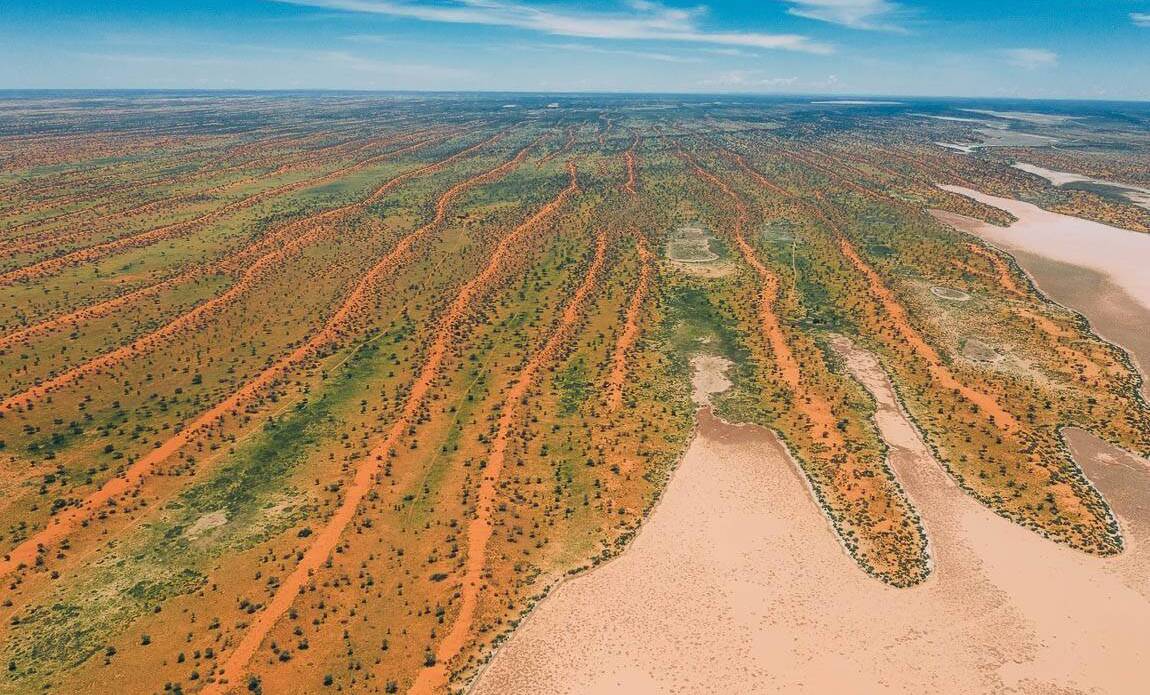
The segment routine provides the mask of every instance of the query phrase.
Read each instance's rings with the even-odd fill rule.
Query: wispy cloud
[[[750,90],[762,90],[795,85],[798,81],[798,77],[788,77],[766,76],[761,71],[747,70],[733,70],[721,73],[700,82],[701,86],[735,91]]]
[[[1129,14],[1132,21],[1136,26],[1141,27],[1150,28],[1150,13],[1144,13],[1134,12]]]
[[[1009,63],[1017,67],[1030,70],[1056,66],[1058,62],[1058,54],[1048,49],[1028,48],[1015,48],[1002,51],[1003,55]]]
[[[797,16],[841,25],[856,29],[865,30],[904,31],[892,19],[901,10],[900,6],[888,0],[783,0],[791,5],[788,13]]]
[[[657,52],[607,48],[575,43],[565,43],[542,47],[547,50],[553,49],[586,53],[608,55],[613,55],[671,63],[696,63],[701,62],[700,58]]]
[[[703,48],[697,49],[701,52],[714,55],[718,55],[731,57],[758,58],[761,56],[757,53],[751,52],[738,48],[721,47],[723,48]]]
[[[466,69],[419,63],[382,61],[363,57],[344,51],[319,51],[269,48],[260,46],[235,46],[244,49],[254,55],[230,55],[208,54],[164,55],[152,53],[72,51],[67,54],[86,61],[98,61],[112,63],[159,65],[170,67],[210,67],[229,70],[249,68],[284,70],[286,66],[302,63],[328,66],[332,69],[346,70],[382,76],[397,77],[418,76],[422,79],[474,78],[474,73]],[[218,46],[215,44],[203,44],[207,46]]]
[[[369,13],[432,22],[499,26],[530,30],[553,35],[581,38],[678,41],[826,54],[834,51],[831,46],[798,34],[777,34],[736,31],[709,31],[701,28],[699,20],[707,11],[701,7],[689,9],[670,8],[649,0],[632,0],[617,12],[603,12],[553,6],[546,10],[510,0],[445,0],[438,2],[411,0],[277,0],[287,3],[354,12]]]

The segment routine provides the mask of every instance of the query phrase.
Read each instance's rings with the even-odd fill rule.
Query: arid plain
[[[1150,215],[1141,196],[1150,185],[1150,112],[1111,105],[1068,114],[1066,105],[683,97],[108,94],[0,97],[0,398],[1,692],[180,693],[957,692],[1140,693],[1150,647],[1150,415],[1143,378],[1150,363]]]

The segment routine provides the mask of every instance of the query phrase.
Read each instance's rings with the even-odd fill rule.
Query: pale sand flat
[[[871,356],[840,343],[852,371],[871,389],[879,403],[878,422],[891,447],[891,465],[921,514],[930,539],[935,571],[925,583],[912,589],[894,590],[865,575],[844,553],[778,440],[763,428],[730,426],[701,411],[699,431],[660,503],[633,544],[620,558],[563,585],[543,601],[482,675],[475,691],[485,694],[540,693],[973,693],[1142,692],[1150,649],[1150,575],[1146,556],[1150,463],[1123,456],[1096,442],[1085,467],[1114,505],[1128,538],[1128,552],[1115,558],[1096,558],[1050,542],[993,514],[960,491],[935,462],[897,406],[887,379]]]
[[[1019,220],[1007,228],[981,223],[964,229],[1008,250],[1023,250],[1049,259],[1090,269],[1105,275],[1149,311],[1150,304],[1150,235],[1044,210],[1030,203],[990,195],[959,186],[943,185],[941,189],[960,194],[1010,213]]]
[[[1021,162],[1017,162],[1011,165],[1017,169],[1039,176],[1046,179],[1054,185],[1059,186],[1070,183],[1092,181],[1090,177],[1080,175],[1067,172],[1062,172],[1046,169],[1036,165]]]
[[[690,361],[693,369],[692,380],[692,401],[696,404],[701,406],[709,403],[711,395],[722,393],[729,389],[732,384],[724,373],[731,365],[730,361],[720,356],[707,354],[696,356]]]
[[[1086,316],[1096,334],[1126,349],[1143,376],[1142,393],[1150,400],[1150,329],[1150,271],[1150,236],[1041,210],[1029,204],[979,194],[984,201],[1008,201],[1018,204],[1007,210],[1021,220],[1005,229],[964,215],[938,210],[929,211],[940,222],[983,239],[1011,254],[1020,267],[1030,276],[1040,290],[1053,300]],[[1064,218],[1051,225],[1042,224],[1051,217]],[[1078,230],[1067,234],[1066,229]]]

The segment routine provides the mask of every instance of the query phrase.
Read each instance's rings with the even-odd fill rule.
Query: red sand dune
[[[569,165],[571,183],[555,198],[536,212],[501,240],[483,270],[462,288],[439,323],[439,329],[419,375],[408,394],[401,417],[392,425],[387,435],[363,460],[341,504],[324,528],[320,530],[297,566],[283,582],[265,609],[258,615],[222,667],[217,682],[208,685],[202,692],[206,695],[219,695],[238,685],[239,678],[269,631],[292,604],[311,573],[320,567],[338,543],[343,532],[353,517],[361,501],[371,488],[382,463],[403,435],[440,370],[444,357],[455,339],[454,330],[470,308],[478,293],[499,272],[503,260],[517,240],[555,212],[578,189],[574,165]]]
[[[583,280],[564,309],[559,324],[541,349],[536,352],[522,369],[503,399],[497,433],[493,440],[481,481],[476,506],[476,515],[468,524],[468,550],[465,574],[461,579],[460,606],[450,630],[436,649],[436,665],[421,670],[410,692],[416,694],[437,692],[447,680],[449,664],[465,646],[483,587],[482,576],[486,566],[486,548],[493,531],[491,517],[495,502],[496,487],[506,460],[506,448],[521,405],[537,374],[561,349],[573,325],[578,321],[583,302],[596,285],[605,257],[606,233],[601,231],[598,236],[594,258]]]
[[[453,187],[440,198],[435,220],[405,237],[390,252],[365,275],[322,329],[307,342],[246,383],[230,396],[199,416],[190,425],[132,464],[122,476],[110,479],[98,490],[87,497],[81,504],[55,516],[50,524],[15,547],[0,563],[1,576],[34,559],[39,549],[61,539],[86,520],[99,508],[114,498],[135,488],[157,464],[172,455],[204,430],[213,426],[220,418],[237,411],[241,403],[275,381],[289,368],[313,354],[321,347],[338,338],[343,323],[363,299],[377,278],[394,267],[417,239],[442,221],[448,201],[470,186],[502,174],[521,161],[529,148],[525,148],[512,160],[494,169]],[[375,192],[370,200],[382,195],[384,189],[398,185],[401,178],[407,178],[447,164],[503,135],[500,134],[441,161],[393,179]]]

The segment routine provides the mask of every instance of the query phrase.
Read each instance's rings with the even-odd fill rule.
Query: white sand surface
[[[936,142],[935,145],[960,152],[966,154],[970,154],[979,146],[976,144],[964,144],[952,143]]]
[[[948,116],[941,116],[935,115],[914,113],[916,114],[908,114],[920,117],[952,122],[987,124],[990,122],[982,119],[967,118]]]
[[[703,354],[695,356],[691,361],[693,370],[692,379],[692,401],[699,406],[708,405],[711,395],[722,393],[729,389],[732,385],[725,373],[731,364],[728,360],[720,356],[707,354]]]
[[[923,585],[895,590],[865,575],[842,550],[777,437],[762,428],[728,425],[701,409],[699,430],[660,502],[631,547],[616,560],[560,586],[534,612],[483,673],[474,690],[484,694],[543,693],[1142,693],[1150,660],[1150,574],[1146,552],[1150,465],[1101,447],[1092,452],[1088,472],[1100,470],[1099,487],[1111,498],[1131,546],[1117,558],[1095,558],[1056,544],[998,517],[962,493],[937,465],[899,409],[884,374],[872,357],[840,342],[852,370],[877,395],[881,430],[891,445],[891,463],[925,522],[936,570]]]
[[[872,105],[899,105],[904,102],[892,101],[868,100],[845,100],[818,100],[809,102],[813,104],[842,105],[853,105],[857,106]]]
[[[991,127],[976,129],[977,133],[983,137],[983,142],[975,143],[956,143],[938,142],[932,143],[938,146],[967,154],[971,153],[980,148],[995,147],[1037,147],[1049,145],[1058,141],[1054,138],[1041,135]]]

